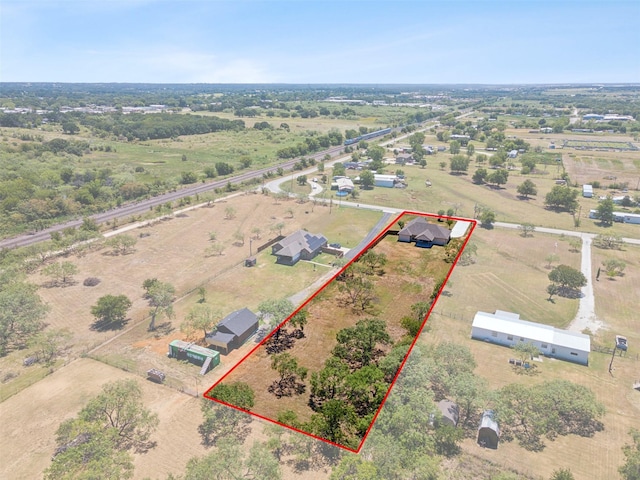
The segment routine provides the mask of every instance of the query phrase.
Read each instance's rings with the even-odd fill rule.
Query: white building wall
[[[539,341],[532,340],[515,335],[490,330],[474,326],[472,329],[471,338],[503,346],[510,347],[520,342],[531,343],[537,347],[542,355],[549,357],[560,359],[585,365],[588,365],[588,352],[579,351],[560,346],[550,343],[543,343]]]

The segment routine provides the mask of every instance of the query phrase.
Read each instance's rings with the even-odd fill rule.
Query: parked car
[[[329,247],[339,249],[341,248],[341,244],[339,243],[331,243],[330,242]]]

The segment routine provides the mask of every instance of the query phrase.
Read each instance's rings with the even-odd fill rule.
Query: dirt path
[[[592,234],[582,234],[582,246],[581,271],[587,279],[587,285],[583,287],[578,310],[576,316],[566,329],[575,332],[581,332],[587,328],[593,333],[603,327],[604,323],[596,318],[595,309],[595,300],[593,286],[593,279],[591,255],[591,247],[593,236]]]

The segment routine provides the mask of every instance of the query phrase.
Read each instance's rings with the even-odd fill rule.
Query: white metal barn
[[[540,353],[548,357],[560,359],[588,366],[588,358],[590,350],[590,337],[584,334],[567,331],[550,326],[527,321],[519,319],[519,314],[497,310],[494,314],[477,311],[472,324],[472,338],[504,346],[512,346],[520,342],[526,342],[531,343],[538,347]]]

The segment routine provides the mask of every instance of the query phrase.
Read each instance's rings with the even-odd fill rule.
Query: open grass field
[[[98,394],[105,383],[121,379],[137,378],[143,392],[143,401],[146,407],[159,416],[158,428],[151,438],[157,444],[146,453],[134,455],[134,479],[164,478],[169,474],[181,474],[190,458],[204,455],[210,451],[202,445],[197,429],[202,420],[200,405],[201,400],[161,385],[141,379],[132,374],[91,359],[78,359],[63,369],[55,372],[32,386],[0,404],[0,413],[3,419],[3,433],[0,437],[0,448],[3,460],[0,464],[0,478],[15,480],[30,480],[41,477],[43,471],[51,464],[51,457],[56,447],[55,432],[62,421],[75,416],[88,400]],[[254,421],[251,425],[251,430],[245,445],[250,446],[255,440],[264,441],[267,437],[262,433],[264,422]],[[289,463],[283,461],[281,465],[284,480],[300,478]],[[328,478],[327,471],[315,468],[310,474],[319,479]]]
[[[550,441],[542,453],[527,452],[515,442],[502,442],[496,451],[479,448],[472,439],[465,440],[462,447],[466,453],[530,475],[540,475],[547,479],[555,469],[570,468],[576,478],[616,478],[618,466],[623,463],[622,446],[629,442],[628,429],[640,427],[640,393],[631,388],[632,382],[640,379],[640,361],[638,357],[637,289],[636,285],[638,254],[637,247],[626,246],[620,253],[593,249],[593,269],[597,268],[597,261],[605,256],[615,256],[628,262],[630,272],[612,282],[601,276],[599,282],[595,282],[596,312],[608,325],[598,332],[595,343],[613,344],[613,334],[620,332],[626,334],[632,346],[627,356],[615,358],[613,376],[608,373],[610,355],[591,352],[589,367],[548,359],[536,364],[536,375],[519,375],[507,361],[514,354],[509,349],[470,339],[472,316],[479,310],[491,312],[498,309],[520,313],[523,319],[560,326],[566,325],[574,316],[578,305],[577,300],[557,298],[555,303],[547,302],[544,290],[547,283],[544,261],[538,255],[555,248],[556,241],[561,262],[577,267],[581,255],[568,251],[568,244],[559,238],[535,233],[533,237],[523,238],[515,231],[496,230],[489,231],[478,228],[472,241],[478,244],[478,256],[476,264],[455,269],[445,295],[441,296],[428,323],[429,329],[421,335],[420,342],[431,344],[443,341],[453,341],[470,347],[478,364],[475,373],[486,379],[491,388],[496,389],[510,383],[519,382],[531,384],[557,378],[566,379],[588,387],[606,407],[607,413],[603,419],[605,429],[589,439],[573,435]]]
[[[343,294],[339,292],[336,279],[306,305],[309,321],[304,331],[305,337],[296,341],[288,352],[297,359],[300,365],[308,369],[310,379],[311,373],[321,370],[336,344],[336,333],[342,329],[354,326],[358,320],[369,318],[379,318],[384,320],[393,342],[400,340],[407,332],[399,323],[403,317],[411,314],[410,305],[427,300],[436,283],[445,278],[452,266],[444,261],[444,248],[435,246],[430,249],[417,248],[412,244],[398,242],[397,237],[388,235],[372,248],[373,252],[385,254],[387,259],[383,274],[374,279],[377,299],[372,308],[362,311],[344,303]],[[270,385],[280,377],[271,367],[270,357],[263,344],[225,377],[223,383],[244,382],[251,386],[255,394],[255,403],[251,411],[261,416],[275,420],[280,412],[288,410],[294,411],[301,422],[309,421],[313,412],[308,405],[309,383],[304,394],[278,397],[268,391]]]
[[[311,203],[300,204],[291,200],[275,205],[272,197],[261,195],[239,195],[208,208],[198,208],[153,225],[128,232],[138,238],[134,253],[114,257],[105,248],[78,258],[69,258],[79,269],[74,284],[63,288],[40,288],[39,293],[51,309],[44,321],[52,328],[67,328],[73,332],[73,344],[66,361],[120,334],[121,330],[95,331],[90,328],[94,320],[89,309],[105,294],[127,295],[133,303],[125,329],[140,324],[134,329],[95,353],[129,370],[149,363],[154,365],[159,361],[154,356],[140,363],[140,354],[132,345],[144,340],[153,340],[159,335],[164,343],[163,348],[156,348],[156,356],[166,353],[168,341],[179,337],[180,322],[200,297],[193,291],[200,286],[205,286],[207,301],[218,309],[223,316],[238,308],[248,306],[255,309],[261,301],[271,298],[280,298],[297,293],[332,269],[303,262],[293,268],[275,264],[269,248],[259,255],[257,267],[247,269],[241,265],[252,249],[255,255],[258,246],[278,234],[269,227],[282,222],[285,235],[299,228],[325,234],[330,241],[338,241],[346,247],[355,247],[380,218],[380,213],[362,209],[332,208],[319,205],[312,209]],[[175,305],[175,319],[157,332],[147,333],[149,307],[143,297],[142,282],[149,277],[174,284],[179,299]],[[0,376],[9,378],[2,386],[2,396],[10,395],[44,375],[40,366],[24,368],[21,361],[29,353],[17,351],[0,359]],[[218,241],[225,246],[223,255],[206,256],[205,251],[211,242],[208,235],[215,231]],[[89,276],[101,278],[101,283],[94,287],[83,286],[82,281]],[[245,232],[245,245],[235,245],[233,235],[238,230]],[[38,285],[44,285],[49,279],[35,272],[29,280]],[[260,228],[261,239],[248,241],[254,228]],[[226,218],[228,207],[234,210],[234,218]],[[129,353],[121,357],[120,347]],[[139,232],[150,236],[138,237]]]

